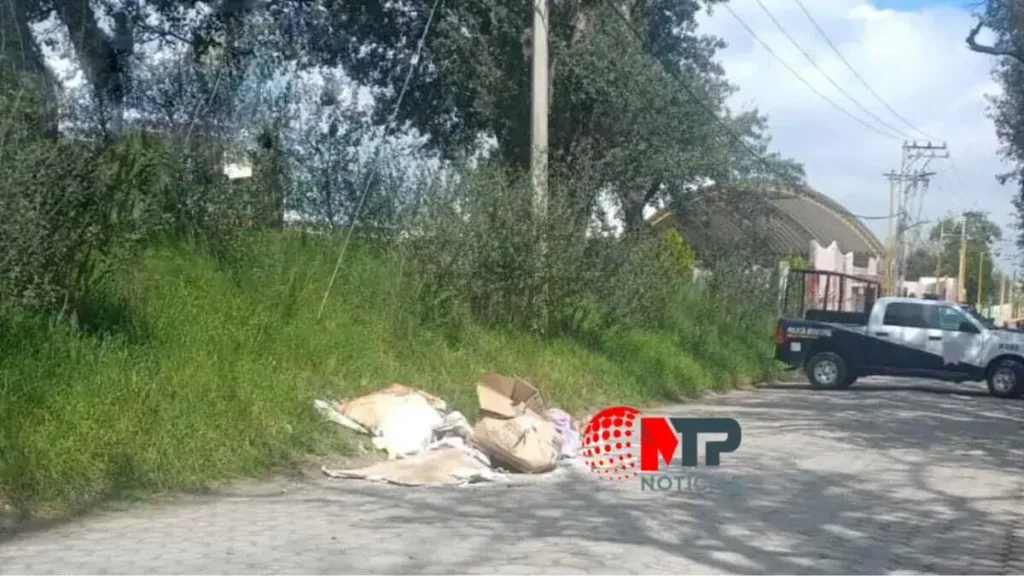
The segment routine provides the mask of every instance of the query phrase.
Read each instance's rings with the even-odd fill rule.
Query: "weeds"
[[[517,374],[536,382],[551,401],[572,412],[617,403],[642,404],[677,399],[772,372],[769,322],[775,306],[772,274],[750,268],[750,257],[698,262],[680,235],[665,237],[637,230],[619,238],[597,217],[599,197],[580,160],[573,173],[553,165],[548,217],[540,227],[533,216],[525,176],[491,164],[427,178],[411,177],[397,161],[374,184],[357,243],[349,253],[321,319],[316,313],[339,246],[335,236],[281,230],[287,173],[279,139],[269,139],[251,182],[235,187],[219,175],[220,144],[170,135],[121,134],[104,142],[84,143],[20,130],[14,92],[0,94],[0,166],[6,185],[0,192],[0,443],[0,499],[26,511],[47,505],[66,510],[128,491],[186,490],[296,462],[305,455],[344,449],[335,429],[322,423],[312,408],[314,398],[352,396],[394,381],[414,384],[445,398],[472,418],[476,402],[473,384],[482,369]],[[335,182],[332,167],[298,180],[300,199],[315,208],[321,222],[354,224],[351,207],[358,178]],[[712,272],[709,279],[693,283],[694,266]],[[327,147],[309,153],[332,158],[336,149]]]
[[[511,372],[535,380],[555,403],[574,411],[613,402],[644,403],[687,396],[713,382],[724,386],[726,375],[754,377],[768,369],[767,331],[744,336],[724,326],[700,323],[691,304],[702,296],[684,290],[672,329],[610,332],[586,345],[568,337],[550,339],[468,322],[458,343],[451,343],[439,329],[425,328],[400,304],[406,296],[400,257],[363,247],[354,250],[321,322],[314,319],[323,283],[333,263],[334,244],[319,237],[285,233],[247,237],[241,259],[228,267],[199,250],[173,245],[152,248],[109,297],[133,312],[129,315],[101,311],[107,330],[89,333],[30,314],[11,315],[0,327],[0,349],[5,351],[0,377],[0,493],[21,506],[73,506],[119,489],[168,490],[196,488],[216,480],[260,473],[275,464],[294,462],[299,455],[337,449],[336,431],[320,422],[311,407],[314,398],[351,396],[392,381],[410,382],[445,397],[470,415],[475,411],[474,382],[481,369]],[[698,341],[724,344],[692,347]]]

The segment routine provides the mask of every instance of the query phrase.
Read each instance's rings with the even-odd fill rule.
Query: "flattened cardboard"
[[[493,416],[503,418],[514,418],[530,411],[539,414],[544,414],[544,403],[540,392],[528,382],[520,378],[510,377],[495,373],[486,372],[482,375],[477,387],[478,398],[482,416]]]

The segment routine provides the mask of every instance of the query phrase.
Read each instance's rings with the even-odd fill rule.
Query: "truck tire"
[[[820,389],[844,389],[852,385],[855,378],[851,378],[844,360],[838,354],[831,352],[820,352],[811,357],[807,364],[806,369],[807,376],[812,387]]]
[[[988,370],[987,381],[989,391],[992,396],[1003,398],[1019,398],[1024,392],[1024,364],[1017,360],[1007,358],[999,361]]]

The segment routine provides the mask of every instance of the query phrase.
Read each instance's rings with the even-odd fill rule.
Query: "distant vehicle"
[[[799,315],[790,314],[785,303],[775,333],[777,359],[792,366],[805,368],[810,384],[816,388],[849,388],[858,378],[873,375],[927,378],[957,382],[986,380],[991,395],[1004,398],[1020,397],[1024,392],[1024,334],[996,328],[991,320],[980,315],[973,307],[930,299],[899,297],[868,298],[860,300],[864,310],[828,310],[829,298],[825,298],[824,309],[806,309],[807,293],[802,298]],[[856,281],[872,287],[877,295],[877,283],[831,272],[795,271],[802,276],[806,293],[806,275],[840,276],[841,283]],[[825,280],[826,295],[832,282]]]

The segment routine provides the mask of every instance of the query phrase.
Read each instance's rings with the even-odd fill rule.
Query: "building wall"
[[[957,301],[956,282],[956,278],[948,277],[943,278],[931,277],[922,277],[918,280],[914,281],[903,281],[901,295],[916,297],[921,297],[927,294],[933,294],[938,296],[942,300],[953,302]]]
[[[848,281],[844,281],[841,286],[836,278],[828,279],[828,286],[825,277],[808,276],[807,296],[814,301],[806,303],[810,307],[819,308],[823,307],[834,310],[857,310],[862,307],[866,297],[866,285]],[[867,257],[866,266],[856,266],[853,252],[843,253],[836,242],[824,247],[816,241],[812,240],[809,247],[810,256],[809,261],[811,267],[816,270],[835,272],[859,277],[868,280],[879,281],[879,257]]]

